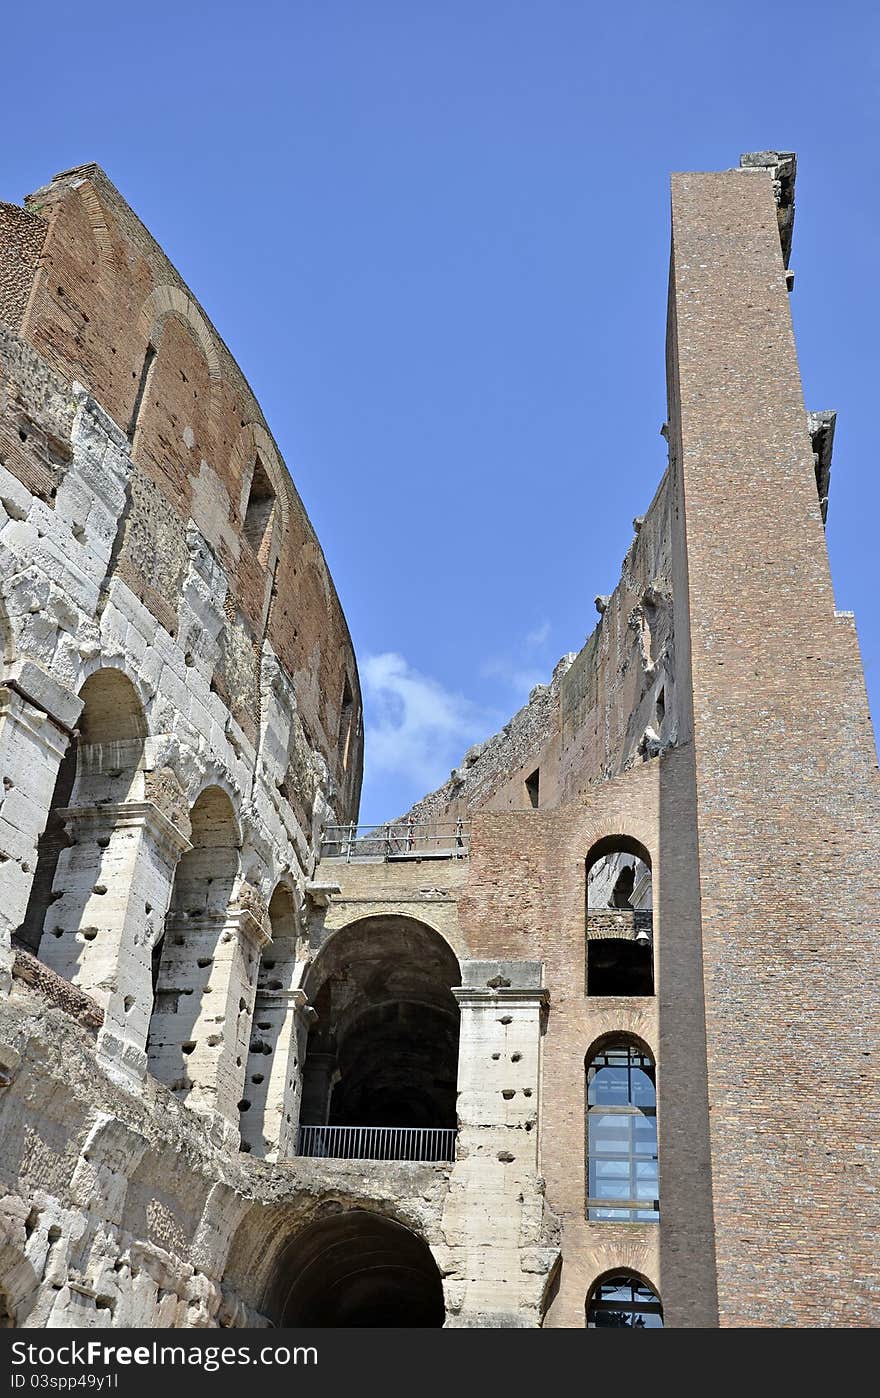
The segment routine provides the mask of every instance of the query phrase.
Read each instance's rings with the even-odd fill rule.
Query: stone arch
[[[239,1106],[242,1151],[260,1156],[283,1157],[292,1153],[298,1114],[298,1092],[305,1037],[302,1019],[297,1015],[298,1001],[305,998],[296,988],[299,923],[293,892],[283,881],[278,883],[267,906],[272,939],[262,948],[257,976],[255,1003],[243,1093]]]
[[[261,1309],[277,1326],[356,1327],[442,1327],[445,1315],[441,1274],[427,1243],[403,1224],[372,1211],[350,1207],[307,1225],[287,1240],[274,1260],[274,1274],[267,1286]]]
[[[219,1067],[225,1044],[234,1045],[236,1014],[230,1000],[239,979],[237,963],[237,926],[231,905],[239,876],[241,836],[237,816],[228,794],[219,786],[207,786],[199,793],[190,810],[190,847],[178,861],[165,928],[153,946],[153,977],[154,997],[147,1048],[149,1070],[182,1100],[214,1105],[217,1094]],[[239,1015],[250,1007],[240,1004]]]
[[[279,507],[281,532],[282,537],[287,533],[290,514],[290,483],[288,474],[269,433],[262,423],[248,420],[240,430],[234,442],[230,456],[230,467],[233,478],[240,481],[239,517],[244,520],[255,463],[258,457],[269,478]]]
[[[361,918],[336,931],[323,946],[306,973],[302,984],[316,1016],[309,1034],[304,1072],[302,1114],[304,1128],[330,1127],[446,1131],[456,1128],[456,1110],[459,1016],[452,988],[461,984],[460,962],[446,940],[426,923],[407,915],[392,913]],[[333,1141],[314,1130],[312,1138],[301,1132],[302,1141],[314,1139],[315,1148],[326,1154]],[[357,1155],[360,1145],[348,1139],[340,1153]],[[403,1149],[405,1138],[394,1149]]]
[[[585,860],[586,926],[585,987],[587,995],[610,996],[637,996],[654,995],[652,860],[647,846],[628,833],[603,835],[591,845]]]
[[[587,856],[587,868],[600,858],[617,852],[626,853],[643,861],[649,870],[653,868],[651,854],[647,844],[627,831],[622,830],[615,832],[610,832],[598,837],[591,843]]]
[[[99,254],[101,264],[106,267],[112,262],[113,252],[112,238],[104,214],[104,210],[100,198],[94,185],[90,179],[84,178],[74,183],[72,187],[84,205]]]
[[[188,327],[198,341],[207,363],[212,384],[219,384],[222,374],[219,355],[213,333],[195,300],[178,286],[168,284],[155,287],[144,303],[139,314],[137,327],[140,339],[144,344],[155,343],[164,320],[170,315],[175,315]]]
[[[624,1028],[606,1031],[596,1037],[590,1044],[584,1056],[585,1066],[592,1057],[610,1045],[619,1042],[624,1042],[632,1045],[651,1058],[656,1065],[657,1059],[656,1048],[646,1037],[628,1028]]]
[[[84,703],[78,726],[59,767],[45,828],[38,842],[37,862],[26,914],[19,936],[24,944],[67,980],[88,989],[99,960],[103,959],[126,891],[120,887],[129,872],[122,833],[128,814],[126,806],[143,798],[143,757],[147,726],[142,704],[131,679],[114,666],[95,669],[79,690]]]

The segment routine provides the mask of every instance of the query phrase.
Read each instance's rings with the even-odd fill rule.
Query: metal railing
[[[341,1159],[365,1159],[399,1161],[454,1162],[457,1131],[453,1128],[425,1128],[300,1125],[296,1152],[299,1156]]]
[[[321,858],[341,858],[347,861],[378,858],[386,860],[460,858],[468,857],[470,822],[459,820],[444,822],[393,822],[378,826],[332,825],[327,827],[321,843]]]

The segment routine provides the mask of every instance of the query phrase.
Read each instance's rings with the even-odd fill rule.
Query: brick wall
[[[693,687],[694,783],[705,987],[709,1115],[720,1321],[722,1325],[876,1324],[880,1294],[876,1265],[880,1099],[877,1092],[880,810],[876,757],[853,623],[836,616],[787,297],[772,182],[764,171],[676,175],[673,180],[673,273],[670,322],[671,418],[681,499],[688,591],[677,594],[677,612],[688,632]]]

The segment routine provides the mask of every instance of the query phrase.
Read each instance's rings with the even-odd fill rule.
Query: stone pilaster
[[[243,1093],[259,952],[268,937],[261,923],[246,909],[230,908],[224,912],[169,918],[150,1032],[149,1053],[150,1070],[173,1090],[182,1102],[215,1120],[223,1139],[238,1138],[240,1101]]]
[[[463,986],[453,990],[461,1013],[458,1083],[458,1146],[443,1223],[444,1236],[460,1260],[446,1282],[450,1325],[538,1326],[546,1276],[555,1261],[556,1251],[545,1246],[543,1182],[538,1175],[538,1112],[542,1024],[549,994],[543,987],[541,962],[463,962]]]
[[[241,1117],[242,1139],[254,1153],[272,1159],[286,1159],[295,1155],[302,1089],[302,1068],[309,1025],[314,1015],[303,989],[296,988],[291,990],[257,990],[244,1099],[250,1104]]]

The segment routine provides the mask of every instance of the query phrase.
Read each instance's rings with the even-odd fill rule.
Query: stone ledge
[[[92,997],[58,975],[29,952],[19,947],[14,947],[13,977],[32,987],[47,1003],[62,1010],[87,1029],[97,1032],[104,1023],[104,1013]]]

